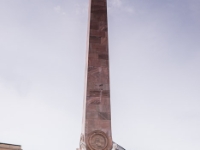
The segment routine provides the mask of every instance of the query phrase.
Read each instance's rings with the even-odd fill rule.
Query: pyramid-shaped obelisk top
[[[86,72],[86,81],[85,98],[84,105],[83,122],[83,126],[81,138],[80,143],[80,150],[111,150],[113,145],[111,131],[111,120],[110,99],[110,95],[109,72],[109,64],[108,41],[108,35],[107,12],[107,0],[90,0],[89,22],[87,59]]]

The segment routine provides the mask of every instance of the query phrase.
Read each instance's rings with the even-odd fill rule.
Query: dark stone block
[[[91,36],[90,37],[90,42],[93,43],[101,43],[101,37]]]
[[[98,55],[99,60],[100,59],[103,59],[108,60],[108,54],[102,54]]]
[[[102,13],[96,12],[94,13],[92,13],[91,16],[91,20],[96,21],[105,21],[106,23],[107,19],[107,13],[105,12],[100,12]]]
[[[100,97],[101,91],[90,91],[90,97]]]
[[[96,21],[91,21],[90,25],[90,29],[98,30],[99,28],[99,23]]]
[[[110,97],[110,91],[108,90],[106,90],[102,92],[102,95],[105,97]]]
[[[107,11],[105,6],[100,6],[94,5],[91,9],[91,13],[106,13]]]
[[[105,6],[106,5],[105,1],[93,0],[92,2],[92,6]]]

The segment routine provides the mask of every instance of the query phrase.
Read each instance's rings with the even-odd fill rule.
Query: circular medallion
[[[89,137],[88,142],[90,149],[95,150],[103,150],[107,147],[108,143],[108,139],[106,134],[104,132],[100,131],[95,131],[91,133]]]

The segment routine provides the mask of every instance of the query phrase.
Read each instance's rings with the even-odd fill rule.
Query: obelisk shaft
[[[86,150],[111,150],[112,146],[111,123],[110,97],[109,69],[109,64],[108,41],[108,35],[107,12],[107,0],[90,0],[90,9],[88,35],[88,47],[87,56],[88,56],[86,72],[86,85],[84,107],[83,124],[83,128],[81,140],[83,142],[86,144]]]

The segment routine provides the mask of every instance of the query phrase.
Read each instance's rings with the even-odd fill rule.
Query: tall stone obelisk
[[[82,133],[80,143],[80,150],[111,150],[113,144],[112,140],[111,127],[111,119],[110,98],[110,94],[109,71],[109,63],[108,40],[108,35],[107,12],[107,0],[90,0],[89,20],[88,35],[87,62],[86,60],[86,75],[84,109],[83,116]]]

